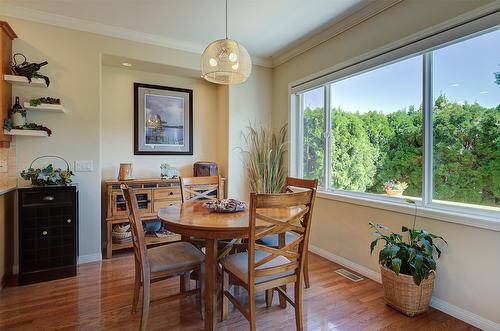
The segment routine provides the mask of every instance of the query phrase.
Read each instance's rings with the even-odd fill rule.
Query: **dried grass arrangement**
[[[251,191],[259,193],[280,193],[285,183],[286,176],[285,157],[287,150],[287,123],[280,130],[278,134],[272,132],[269,128],[261,127],[257,129],[250,125],[244,135],[244,142],[246,146],[243,150],[244,159],[250,184]]]

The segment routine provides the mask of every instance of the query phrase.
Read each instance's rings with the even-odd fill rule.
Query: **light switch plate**
[[[93,170],[93,161],[91,160],[76,160],[75,163],[75,167],[74,165],[75,172],[92,172]]]
[[[7,161],[5,160],[0,160],[0,173],[4,173],[8,172],[8,168]]]

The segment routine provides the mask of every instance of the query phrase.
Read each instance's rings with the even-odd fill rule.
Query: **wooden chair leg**
[[[203,263],[200,267],[198,275],[199,281],[198,279],[200,294],[199,292],[200,310],[202,320],[204,320],[205,316],[204,317],[205,307],[205,299],[204,301],[205,295],[205,280],[204,282],[205,276],[205,266]]]
[[[269,289],[265,291],[266,299],[266,307],[268,308],[272,306],[273,296],[273,289]]]
[[[304,271],[303,269],[304,276],[304,280],[305,286],[306,288],[310,288],[309,275],[308,264],[309,266],[308,257],[308,251],[305,251],[304,254]]]
[[[140,330],[142,331],[146,331],[147,324],[149,312],[150,296],[150,281],[148,276],[148,279],[144,279],[143,286],[142,285],[143,293],[143,304],[141,316],[141,326]]]
[[[136,267],[135,270],[134,290],[133,300],[132,307],[132,311],[133,313],[137,312],[137,308],[139,299],[141,284],[141,274],[140,269]]]
[[[254,289],[252,285],[250,285],[248,290],[249,310],[248,309],[249,317],[249,321],[250,331],[256,331],[256,311],[255,298],[255,294]]]
[[[281,295],[279,295],[280,307],[282,308],[286,308],[287,306],[287,302],[285,298]],[[284,285],[280,287],[282,288],[281,289],[285,292],[287,291],[287,287],[288,286]]]
[[[226,273],[224,269],[222,269],[222,287],[220,295],[221,305],[221,312],[220,310],[221,315],[220,317],[221,321],[223,321],[227,319],[228,312],[229,306],[228,298],[225,295],[225,291],[229,290],[229,276],[227,272]]]
[[[295,309],[296,329],[298,331],[302,331],[303,329],[302,307],[302,281],[301,279],[297,279],[294,286],[295,295],[294,299],[295,305]]]

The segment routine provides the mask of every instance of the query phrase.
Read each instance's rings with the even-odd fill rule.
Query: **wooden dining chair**
[[[318,181],[317,179],[304,179],[291,177],[287,177],[285,183],[283,190],[284,193],[287,193],[299,191],[306,189],[317,189]],[[297,238],[298,234],[292,231],[289,231],[280,237],[284,238],[284,242],[280,242],[279,236],[275,234],[273,235],[266,236],[260,239],[260,243],[270,247],[275,247],[275,248],[286,245],[291,242]],[[305,287],[308,288],[310,287],[309,275],[308,264],[309,266],[308,257],[308,244],[305,251],[304,272],[304,279]],[[310,212],[312,215],[312,208]]]
[[[268,290],[277,291],[281,298],[289,302],[295,308],[296,326],[297,330],[303,330],[302,309],[302,282],[305,251],[309,237],[311,211],[313,207],[316,190],[312,189],[301,192],[281,194],[263,194],[251,193],[250,200],[248,241],[248,251],[227,256],[221,261],[223,274],[223,281],[221,319],[226,319],[228,311],[228,300],[248,319],[251,331],[256,330],[255,301],[255,292],[266,291],[266,299],[268,298]],[[294,240],[283,247],[277,248],[266,246],[258,243],[258,240],[268,235],[284,233],[288,231],[293,231],[298,234]],[[248,308],[239,302],[229,291],[230,282],[246,289],[248,293]],[[294,301],[290,298],[286,292],[287,283],[294,283]],[[266,300],[267,306],[271,303]]]
[[[150,287],[152,283],[169,278],[174,276],[181,275],[187,279],[190,272],[195,271],[200,274],[204,274],[204,264],[205,256],[201,251],[191,244],[186,242],[176,242],[165,245],[147,249],[143,227],[139,214],[137,200],[133,190],[123,183],[121,186],[122,192],[125,197],[132,236],[135,266],[135,278],[132,311],[136,313],[140,294],[141,287],[143,303],[142,308],[140,331],[146,330],[150,301]],[[195,294],[199,294],[200,302],[200,309],[202,309],[202,296],[204,284],[200,283],[200,287],[192,290],[188,288],[182,289],[180,293],[162,298],[160,300],[169,300]]]
[[[180,177],[179,179],[181,191],[181,195],[182,203],[198,202],[207,200],[222,199],[223,185],[221,176],[203,176],[201,177]],[[221,240],[218,242],[219,248],[219,257],[221,258],[232,252],[239,244],[239,240]],[[189,238],[182,238],[182,240],[190,242],[199,248],[205,247],[205,241],[202,239],[193,237]]]
[[[194,202],[202,200],[222,199],[222,184],[223,186],[222,180],[220,176],[206,176],[202,177],[180,177],[179,180],[180,181],[181,197],[183,203],[190,202]]]

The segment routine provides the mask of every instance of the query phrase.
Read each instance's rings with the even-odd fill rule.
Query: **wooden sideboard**
[[[137,197],[139,210],[141,215],[142,221],[153,220],[157,219],[157,214],[160,209],[174,204],[181,203],[181,195],[178,179],[136,179],[124,181],[112,180],[105,181],[106,198],[107,198],[106,204],[107,208],[106,213],[106,249],[105,258],[112,258],[113,251],[132,247],[132,242],[118,243],[113,243],[112,236],[113,224],[128,223],[126,204],[120,188],[120,184],[124,183],[133,188]],[[147,245],[157,245],[180,240],[180,235],[174,235],[163,238],[159,238],[153,235],[149,235],[145,237]],[[223,179],[223,189],[222,196],[225,196],[225,180]]]

